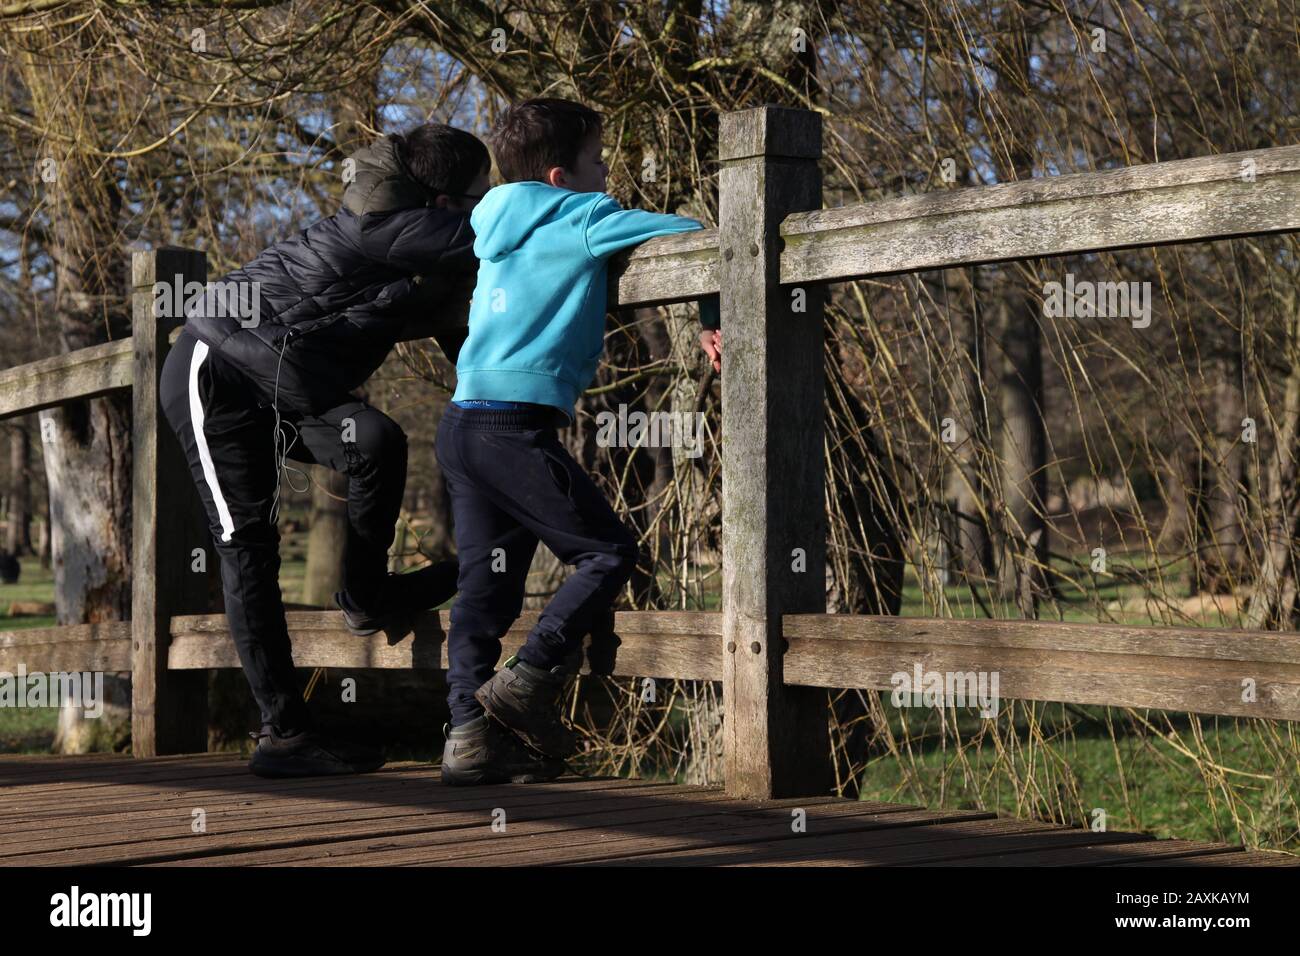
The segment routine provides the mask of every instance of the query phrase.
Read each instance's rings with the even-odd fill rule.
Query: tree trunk
[[[64,351],[72,351],[131,335],[130,312],[127,297],[127,258],[119,226],[122,198],[116,179],[118,172],[94,155],[77,151],[89,134],[85,113],[71,110],[65,97],[76,70],[90,69],[89,37],[81,32],[70,35],[64,59],[47,61],[27,53],[19,57],[22,79],[30,94],[34,113],[45,118],[55,136],[50,147],[51,160],[44,186],[50,224],[49,252],[54,264],[54,310]],[[116,395],[73,403],[39,413],[48,489],[57,622],[63,624],[129,619],[131,592],[131,397]],[[60,752],[82,752],[93,747],[121,746],[130,735],[129,676],[105,676],[106,703],[102,718],[88,721],[79,709],[63,707],[54,749]]]
[[[829,586],[827,594],[827,612],[887,615],[900,612],[906,556],[899,530],[901,497],[885,466],[884,455],[871,429],[867,407],[852,390],[841,361],[836,356],[829,361],[827,380],[829,450],[826,465],[829,542],[827,552]]]
[[[1207,444],[1210,455],[1203,468],[1203,492],[1200,511],[1203,524],[1203,539],[1200,550],[1199,589],[1216,594],[1232,593],[1242,581],[1245,568],[1245,527],[1242,496],[1245,490],[1245,453],[1242,441],[1242,421],[1245,416],[1244,398],[1240,386],[1240,355],[1218,362],[1211,397],[1214,434]]]
[[[55,583],[56,620],[59,625],[130,619],[131,498],[130,401],[113,395],[40,412],[47,482],[50,494],[50,537]],[[130,674],[105,675],[106,705],[101,719],[87,719],[79,707],[62,707],[53,749],[60,753],[81,753],[102,749],[122,749],[130,738]]]
[[[1044,416],[1042,333],[1036,300],[1028,291],[1029,273],[1018,268],[1003,269],[996,304],[1004,361],[1000,392],[1002,494],[1004,502],[1000,555],[1000,589],[1003,600],[1014,600],[1024,618],[1036,617],[1038,600],[1047,591],[1048,526],[1046,520],[1047,449]],[[995,49],[998,93],[1005,94],[1009,139],[1003,159],[1004,177],[1018,181],[1032,179],[1034,161],[1029,133],[1033,112],[1028,103],[1032,88],[1028,31],[1022,8],[1010,4],[1001,15],[1002,34]]]
[[[42,516],[37,519],[38,538],[37,555],[42,570],[51,570],[51,535],[48,517]]]
[[[956,386],[953,416],[959,428],[958,443],[945,484],[945,502],[950,515],[948,540],[952,555],[951,570],[962,580],[973,586],[986,586],[993,576],[994,564],[987,516],[992,510],[988,482],[991,461],[985,383],[986,330],[980,301],[976,269],[966,271],[970,293],[969,311],[959,316],[955,325],[959,337],[954,350],[961,357],[960,379]]]
[[[1001,547],[1000,586],[1002,599],[1014,601],[1025,618],[1037,617],[1037,603],[1047,590],[1048,530],[1046,512],[1047,445],[1043,411],[1043,370],[1041,332],[1033,299],[1010,276],[997,301],[1005,365],[1000,387],[1002,492],[1005,503]]]
[[[346,498],[347,490],[347,476],[324,466],[312,466],[312,486],[309,530],[306,548],[306,562],[302,600],[304,604],[322,607],[330,607],[333,596],[341,587],[343,562],[348,526]]]
[[[1244,625],[1253,628],[1263,628],[1289,624],[1295,611],[1295,592],[1298,578],[1296,562],[1300,549],[1300,496],[1296,489],[1300,473],[1300,349],[1300,315],[1295,294],[1291,292],[1280,305],[1283,314],[1289,316],[1287,351],[1289,370],[1283,391],[1281,407],[1274,417],[1277,423],[1271,455],[1263,461],[1260,493],[1265,496],[1263,513],[1266,538],[1264,542]]]
[[[1163,459],[1165,470],[1161,480],[1161,493],[1166,509],[1155,543],[1157,551],[1184,550],[1190,547],[1193,534],[1196,462],[1182,450]]]
[[[30,449],[26,424],[13,424],[10,429],[10,479],[11,485],[9,497],[8,522],[5,550],[14,557],[32,553],[31,530],[31,494]]]

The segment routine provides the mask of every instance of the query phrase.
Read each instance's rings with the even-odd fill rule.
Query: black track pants
[[[220,564],[229,627],[262,719],[286,732],[311,726],[295,673],[279,584],[279,533],[270,516],[279,481],[275,458],[275,417],[273,408],[259,404],[252,387],[239,371],[187,331],[182,332],[166,359],[160,380],[160,399],[164,413],[180,441],[207,514]],[[407,451],[405,435],[393,420],[363,401],[351,400],[312,418],[280,412],[288,434],[297,435],[287,454],[296,461],[324,465],[348,475],[348,536],[344,567],[344,586],[351,601],[366,610],[379,609],[386,597],[387,560],[405,484]]]

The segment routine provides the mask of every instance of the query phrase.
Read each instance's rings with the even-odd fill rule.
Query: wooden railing
[[[912,196],[833,209],[821,209],[819,115],[769,106],[721,117],[719,228],[652,240],[613,264],[610,303],[622,307],[685,301],[718,292],[729,345],[722,384],[723,584],[721,612],[621,612],[588,643],[585,672],[723,682],[727,790],[741,796],[770,797],[826,792],[830,778],[825,688],[891,688],[891,675],[912,670],[996,674],[1004,697],[1300,720],[1300,634],[1244,630],[824,615],[825,518],[822,467],[822,314],[819,296],[806,296],[806,311],[793,311],[790,287],[962,265],[1300,230],[1300,147],[1288,147]],[[0,633],[0,670],[130,670],[133,675],[133,747],[137,755],[204,749],[203,671],[239,665],[222,615],[200,614],[206,587],[188,569],[199,500],[169,429],[159,426],[156,383],[171,328],[151,314],[153,277],[206,278],[202,253],[167,248],[134,256],[134,337],[0,372],[0,418],[131,388],[135,418],[133,607],[131,622]],[[400,643],[352,637],[337,612],[289,612],[296,664],[348,668],[446,668],[445,614],[431,613]],[[535,616],[525,615],[505,639],[507,653],[522,641]]]

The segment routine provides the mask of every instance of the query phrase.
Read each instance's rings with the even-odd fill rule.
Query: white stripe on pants
[[[204,431],[204,413],[198,386],[199,371],[209,351],[208,344],[196,339],[193,350],[189,378],[189,402],[191,422],[205,480],[212,495],[222,527],[222,541],[230,541],[234,528],[233,521],[223,494],[218,483]]]

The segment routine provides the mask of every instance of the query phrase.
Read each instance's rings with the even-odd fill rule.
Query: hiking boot
[[[561,722],[558,710],[558,701],[568,677],[575,670],[569,665],[557,666],[548,671],[533,666],[512,656],[493,677],[476,690],[475,697],[491,717],[519,736],[528,745],[548,757],[563,760],[577,751],[577,735]]]
[[[249,771],[261,777],[280,778],[363,773],[376,770],[384,765],[385,759],[379,750],[363,745],[328,739],[313,731],[303,731],[287,736],[282,735],[270,724],[263,726],[260,732],[249,735],[259,742],[249,762]]]
[[[454,728],[444,725],[443,731],[446,738],[441,765],[441,779],[444,784],[455,786],[485,785],[511,782],[521,784],[548,781],[561,775],[566,769],[562,761],[536,755],[512,733],[485,715]]]
[[[343,611],[345,624],[351,633],[357,636],[369,636],[392,629],[403,631],[411,629],[414,615],[419,611],[436,608],[454,596],[457,590],[458,563],[453,560],[436,563],[414,572],[388,575],[384,583],[384,611],[372,611],[361,608],[353,601],[345,590],[334,593],[334,602]]]

